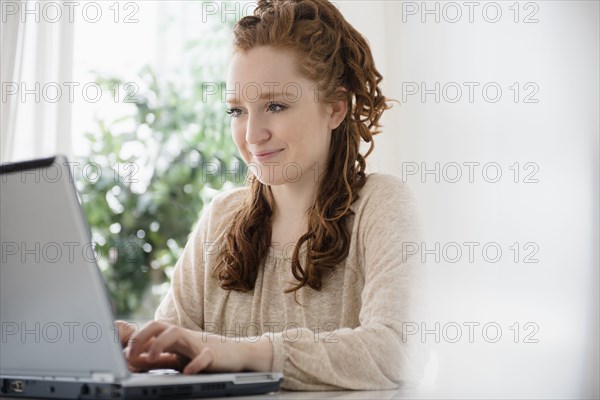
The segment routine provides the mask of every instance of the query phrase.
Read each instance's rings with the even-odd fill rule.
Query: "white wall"
[[[589,1],[545,1],[517,3],[520,13],[515,23],[514,2],[476,2],[471,23],[465,2],[403,2],[337,1],[346,18],[369,39],[384,79],[384,94],[402,101],[402,105],[386,112],[384,133],[377,139],[371,169],[401,175],[413,167],[433,169],[440,162],[440,182],[436,184],[434,175],[404,175],[419,200],[426,234],[426,245],[430,250],[439,242],[439,262],[426,253],[430,305],[426,328],[435,330],[435,322],[448,329],[437,344],[432,333],[424,338],[432,347],[438,369],[436,386],[440,393],[485,396],[598,397],[598,206],[599,60],[598,3]],[[436,103],[434,95],[409,95],[407,90],[424,82],[429,90],[440,81],[440,102]],[[484,260],[481,249],[487,242],[502,249],[502,257],[495,263]],[[500,325],[503,337],[495,344],[484,339],[493,339],[493,328],[485,338],[480,327],[489,322]],[[488,101],[482,95],[482,86],[491,82],[500,87],[503,93],[497,102],[491,102],[494,92],[490,87]],[[483,177],[482,165],[496,162],[503,175],[497,183],[488,183],[495,175],[494,163]],[[454,344],[452,322],[462,326],[463,338]],[[478,322],[473,343],[469,343],[467,322]],[[473,262],[469,262],[468,249],[463,242],[477,242]],[[524,263],[524,256],[537,247],[536,263]],[[478,162],[472,183],[465,162]],[[472,103],[469,99],[468,87],[463,82],[477,82]],[[456,263],[449,262],[455,255],[454,241],[464,253]],[[454,162],[461,166],[463,178],[452,184],[456,170]],[[455,103],[450,102],[456,95],[453,82],[462,88],[462,97]],[[514,183],[514,162],[520,163],[519,183]],[[513,83],[518,82],[521,95],[517,103],[514,99]],[[539,327],[531,338],[540,343],[524,343],[524,336]],[[523,182],[527,174],[535,171],[536,184]],[[538,103],[524,103],[524,95],[539,89],[531,99]],[[497,23],[485,21],[495,19],[495,4],[503,12]],[[513,242],[521,244],[517,263],[514,259]],[[435,14],[422,14],[424,5],[429,11],[438,7],[439,23]],[[518,343],[514,343],[515,321],[520,323]],[[463,16],[455,23],[448,22],[456,18],[459,9]],[[538,22],[523,23],[527,15]]]

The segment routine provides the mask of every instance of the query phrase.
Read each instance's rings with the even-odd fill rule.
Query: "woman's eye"
[[[285,110],[286,108],[287,110],[287,106],[277,103],[272,103],[268,105],[268,110],[274,113],[277,113]]]
[[[237,108],[231,108],[226,111],[227,114],[231,115],[232,118],[236,118],[240,116],[241,114],[241,110]]]

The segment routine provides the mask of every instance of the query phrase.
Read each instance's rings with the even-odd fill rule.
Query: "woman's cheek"
[[[249,153],[246,149],[245,142],[245,136],[243,132],[242,132],[238,129],[236,130],[232,125],[232,138],[240,154],[245,161],[248,162]]]

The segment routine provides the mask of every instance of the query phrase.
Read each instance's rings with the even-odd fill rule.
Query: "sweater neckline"
[[[270,246],[267,255],[268,258],[282,261],[291,262],[293,254],[294,248],[293,246],[288,246],[281,249],[276,249],[272,246]],[[301,259],[306,252],[306,241],[301,247],[299,253]]]

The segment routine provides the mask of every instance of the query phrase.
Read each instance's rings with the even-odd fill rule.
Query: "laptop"
[[[1,324],[0,357],[0,396],[73,399],[98,398],[114,399],[159,398],[191,398],[262,394],[278,391],[284,375],[275,372],[205,373],[194,375],[149,373],[135,374],[129,371],[114,326],[114,318],[105,285],[98,266],[86,220],[74,184],[72,166],[63,156],[0,165],[0,320]]]

